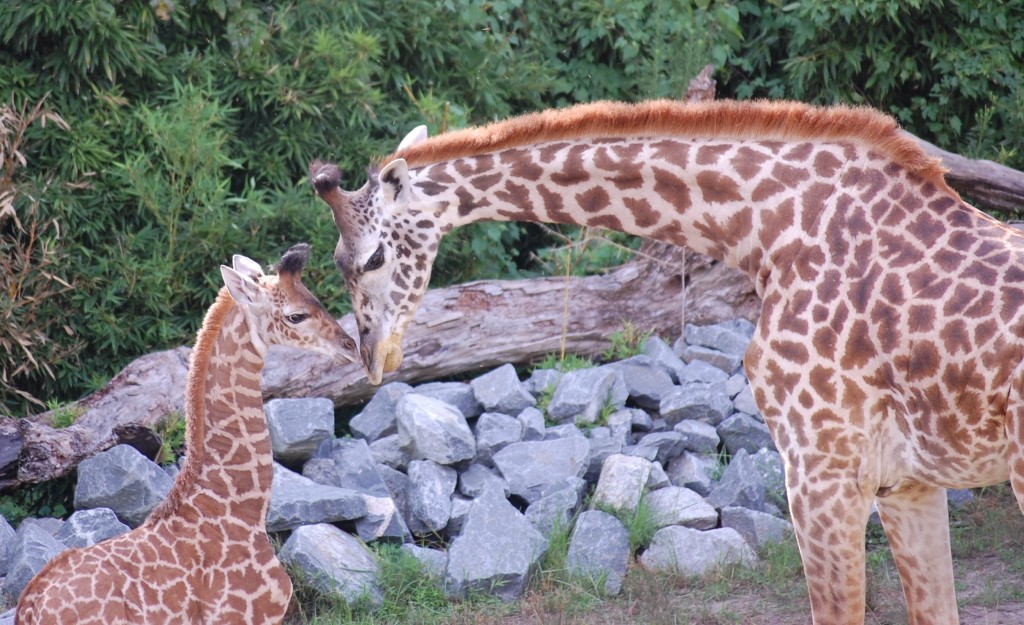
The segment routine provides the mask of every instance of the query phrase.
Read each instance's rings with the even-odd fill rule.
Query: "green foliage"
[[[30,485],[10,493],[0,494],[0,514],[15,527],[26,517],[66,517],[73,509],[74,490],[76,478],[73,474],[56,480]]]
[[[70,405],[62,406],[52,401],[47,403],[47,406],[50,411],[50,424],[53,428],[62,429],[71,426],[85,411],[84,407],[77,405]]]
[[[548,354],[533,368],[538,369],[553,369],[558,370],[564,373],[576,370],[589,368],[594,366],[593,361],[589,358],[570,353],[562,356],[555,354]]]
[[[791,98],[822,103],[865,103],[891,112],[912,131],[954,152],[999,159],[1021,168],[1024,159],[1024,7],[1018,2],[999,0],[982,4],[962,0],[901,0],[797,2],[741,0],[736,3],[744,38],[728,61],[731,69],[724,90],[738,97]]]
[[[162,442],[155,461],[162,466],[173,464],[177,461],[180,453],[184,449],[187,423],[185,416],[178,412],[172,412],[166,416],[155,430]]]
[[[616,331],[609,337],[610,345],[600,358],[605,361],[616,361],[629,358],[639,354],[643,345],[651,335],[651,331],[642,331],[629,320],[623,320],[621,329]]]
[[[606,505],[598,504],[596,508],[614,516],[620,520],[627,529],[632,554],[636,554],[638,550],[649,545],[658,529],[654,515],[644,495],[642,495],[635,509],[617,509]]]

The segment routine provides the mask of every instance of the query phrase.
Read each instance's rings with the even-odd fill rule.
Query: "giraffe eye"
[[[286,315],[285,319],[292,324],[298,324],[309,318],[309,315],[305,313],[298,313],[294,314]]]
[[[374,253],[367,261],[364,266],[364,272],[374,271],[382,266],[384,259],[384,255],[383,244],[380,244]]]

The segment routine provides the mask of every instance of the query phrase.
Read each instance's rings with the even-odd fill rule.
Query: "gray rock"
[[[630,412],[632,420],[632,430],[639,432],[647,432],[652,430],[654,425],[652,417],[646,411],[638,409],[626,409]]]
[[[615,370],[602,367],[570,371],[563,375],[548,406],[547,413],[557,423],[594,423],[605,404],[609,402],[618,374]]]
[[[393,499],[387,485],[377,469],[377,465],[365,440],[351,439],[335,439],[323,442],[316,452],[316,456],[305,464],[302,474],[319,483],[349,489],[361,494],[366,508],[366,515],[356,520],[355,527],[360,538],[366,541],[378,539],[391,539],[404,540],[411,538],[399,508]]]
[[[785,484],[781,459],[777,452],[762,450],[752,456],[741,449],[726,467],[719,482],[706,497],[707,502],[717,509],[735,506],[744,507],[782,517],[781,509],[785,508]]]
[[[735,413],[717,425],[717,432],[727,450],[734,455],[742,448],[752,455],[762,449],[775,449],[774,443],[766,425],[747,414]]]
[[[409,459],[401,446],[401,440],[398,433],[382,437],[369,444],[369,449],[374,460],[379,464],[383,464],[395,469],[403,469],[407,466]]]
[[[130,527],[119,521],[112,510],[105,508],[96,508],[87,510],[78,510],[71,515],[54,537],[69,548],[76,548],[87,547],[107,539],[130,531]]]
[[[131,446],[121,444],[83,461],[78,466],[78,476],[74,499],[74,509],[111,508],[121,521],[133,528],[141,525],[154,507],[167,496],[173,483],[170,477],[155,464]]]
[[[604,462],[597,485],[592,498],[593,503],[607,506],[615,510],[621,510],[632,511],[636,509],[651,472],[651,462],[640,457],[618,454],[608,457]]]
[[[754,325],[745,320],[737,319],[711,325],[698,326],[691,324],[685,324],[683,338],[689,346],[698,346],[716,350],[728,354],[743,356],[754,333]]]
[[[673,427],[683,420],[696,420],[716,425],[729,416],[733,411],[733,405],[724,388],[724,383],[712,384],[691,383],[684,386],[676,387],[663,398],[660,407],[660,412],[668,424]]]
[[[973,491],[969,489],[947,489],[947,498],[949,506],[953,509],[961,509],[974,501]],[[0,538],[0,553],[2,553],[2,538]]]
[[[763,422],[763,418],[754,398],[752,389],[748,384],[735,396],[734,403],[734,409],[740,412],[754,416],[758,420]]]
[[[673,458],[679,455],[684,449],[683,443],[684,439],[683,434],[673,431],[655,432],[649,433],[640,438],[636,445],[641,448],[646,447],[653,448],[655,451],[654,457],[649,459],[660,462],[664,465]],[[646,454],[641,454],[637,453],[636,455],[641,455],[648,457]]]
[[[34,518],[27,518],[23,519],[19,527],[19,533],[24,528],[30,526],[34,526],[46,532],[55,537],[66,525],[66,521],[57,518],[45,517],[38,517]]]
[[[417,394],[429,397],[443,401],[453,406],[461,412],[465,418],[469,419],[479,416],[483,411],[483,407],[477,399],[473,388],[470,384],[463,382],[434,382],[416,386],[413,391]]]
[[[717,454],[719,445],[721,441],[717,429],[713,426],[702,421],[684,420],[674,426],[673,430],[682,435],[682,450],[703,454]]]
[[[13,545],[15,537],[15,532],[13,528],[6,519],[0,514],[0,578],[7,574],[7,567],[9,560],[9,551]]]
[[[658,572],[691,576],[701,576],[722,565],[738,563],[751,566],[756,560],[756,555],[743,538],[734,529],[724,528],[703,531],[677,525],[662,528],[656,532],[649,547],[640,557],[641,564],[646,568]]]
[[[458,475],[458,491],[463,495],[469,498],[475,498],[490,490],[496,491],[507,497],[510,493],[507,482],[495,471],[481,464],[473,463]]]
[[[304,525],[359,519],[367,514],[367,506],[362,495],[354,490],[318,483],[275,463],[270,503],[267,516],[267,531],[274,532],[288,530]]]
[[[633,425],[632,409],[625,409],[615,411],[609,415],[607,427],[610,429],[610,438],[617,441],[624,446],[633,444],[633,437],[632,433]]]
[[[430,577],[439,581],[443,579],[447,565],[448,553],[435,549],[422,547],[412,543],[401,544],[400,549],[418,560],[422,566],[423,572]]]
[[[724,469],[720,464],[718,454],[701,454],[684,451],[681,455],[670,462],[666,469],[666,473],[673,485],[688,488],[705,497],[710,493],[720,475]]]
[[[409,478],[405,473],[382,464],[377,464],[376,469],[384,482],[391,497],[394,502],[396,507],[403,519],[406,517],[406,496],[409,482]]]
[[[695,383],[706,384],[725,384],[728,390],[728,381],[732,378],[719,368],[709,363],[702,360],[694,360],[685,365],[679,372],[678,377],[678,384],[684,386]]]
[[[361,541],[332,525],[326,524],[316,524],[297,528],[285,543],[279,554],[281,561],[301,572],[306,581],[322,592],[339,596],[349,603],[365,601],[372,605],[379,606],[383,600],[377,581],[378,569],[376,559]]]
[[[415,535],[426,535],[440,532],[449,521],[451,510],[451,497],[455,490],[457,475],[455,470],[428,460],[417,460],[410,462],[408,469],[409,480],[406,503],[408,515],[407,522],[410,531]]]
[[[358,439],[335,439],[323,442],[317,450],[315,457],[303,466],[303,475],[319,483],[353,490],[357,492],[381,496],[389,495],[386,485],[376,469],[377,464],[366,441]]]
[[[682,357],[686,362],[703,361],[708,363],[720,369],[728,376],[740,370],[742,363],[742,357],[737,355],[728,354],[712,349],[696,346],[687,346],[683,352]]]
[[[587,469],[584,476],[587,481],[596,482],[600,474],[604,462],[606,458],[612,455],[621,453],[624,446],[621,440],[614,439],[611,437],[597,437],[591,436],[589,440],[590,446],[590,451],[587,463]]]
[[[535,369],[528,380],[524,384],[527,390],[535,397],[545,393],[553,393],[564,373],[556,369]]]
[[[660,462],[655,461],[651,463],[651,471],[645,488],[648,492],[665,488],[672,485],[665,470]]]
[[[580,514],[570,537],[566,561],[567,568],[572,572],[585,576],[595,582],[603,581],[603,586],[597,589],[607,595],[617,595],[621,589],[631,552],[629,533],[621,521],[609,514],[596,510],[590,510]]]
[[[586,438],[578,435],[551,440],[513,443],[502,449],[494,455],[494,464],[508,484],[510,493],[520,497],[528,503],[533,503],[559,486],[571,477],[582,477],[587,467],[590,445]]]
[[[553,440],[573,437],[582,438],[586,438],[581,429],[572,423],[564,423],[566,424],[556,425],[545,428],[544,440]]]
[[[470,383],[477,399],[485,411],[496,412],[511,415],[519,414],[523,410],[536,404],[536,400],[519,379],[513,365],[507,364],[474,379]]]
[[[451,499],[451,515],[445,530],[446,537],[453,538],[461,534],[467,517],[474,500],[455,493]]]
[[[543,536],[550,537],[556,527],[566,528],[570,526],[572,518],[581,507],[587,484],[585,480],[578,478],[570,478],[563,487],[552,492],[529,505],[524,515]]]
[[[0,625],[14,625],[14,618],[16,610],[15,608],[10,608],[12,609],[5,611],[7,612],[0,613]]]
[[[743,537],[753,550],[758,551],[767,544],[780,542],[793,535],[793,525],[788,521],[766,513],[739,507],[726,507],[721,510],[721,521],[722,527],[733,528]]]
[[[398,402],[398,432],[402,448],[411,460],[426,459],[445,465],[450,465],[474,458],[476,451],[475,439],[462,413],[452,406],[442,401],[413,393],[405,396]]]
[[[399,382],[392,382],[381,387],[360,413],[350,419],[349,426],[353,436],[372,442],[380,438],[397,432],[397,421],[396,412],[397,404],[403,396],[411,391],[412,387],[407,384]]]
[[[470,508],[461,534],[450,543],[446,578],[447,592],[452,596],[464,596],[472,591],[493,595],[504,601],[513,601],[519,598],[525,589],[529,575],[547,548],[547,541],[500,493],[488,492],[475,500]]]
[[[299,399],[273,399],[265,403],[264,408],[266,414],[273,453],[275,458],[282,462],[291,463],[300,463],[308,460],[323,441],[333,437],[334,433],[334,406],[331,400],[323,398],[301,398]]]
[[[646,446],[636,445],[631,445],[629,446],[624,446],[621,453],[624,455],[640,457],[650,462],[652,462],[656,459],[658,450],[657,447],[650,445]]]
[[[726,393],[735,401],[737,396],[748,386],[747,378],[744,373],[741,371],[734,374],[727,379],[725,386]]]
[[[649,409],[659,409],[661,399],[674,385],[671,377],[665,370],[655,364],[653,360],[645,356],[639,356],[607,365],[606,367],[619,372],[627,389],[628,397],[638,407]]]
[[[66,549],[65,545],[55,538],[49,531],[39,524],[27,523],[23,521],[18,530],[9,550],[10,558],[7,565],[7,575],[4,579],[3,591],[9,599],[16,600],[30,580],[53,558]]]
[[[476,460],[484,465],[493,466],[493,454],[512,443],[519,442],[523,436],[523,425],[518,419],[499,413],[486,412],[481,415],[475,424],[476,436]]]
[[[718,512],[710,505],[706,503],[701,495],[687,488],[672,486],[646,493],[645,501],[652,515],[652,519],[658,528],[674,525],[680,525],[702,530],[711,529],[717,526],[719,517]]]
[[[522,427],[522,435],[521,440],[526,441],[535,441],[544,439],[546,426],[543,413],[535,407],[529,407],[520,412],[516,418],[520,423]]]
[[[679,384],[679,371],[686,366],[681,358],[677,355],[667,343],[657,336],[650,336],[641,348],[641,353],[649,358],[670,376],[673,383]]]

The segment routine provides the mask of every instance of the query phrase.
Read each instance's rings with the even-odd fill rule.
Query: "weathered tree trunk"
[[[914,137],[928,154],[940,158],[949,171],[945,177],[951,186],[981,208],[989,210],[1010,212],[1019,216],[1024,213],[1024,173],[988,160],[967,158],[941,149],[924,140]]]
[[[404,339],[405,359],[401,368],[384,380],[414,382],[484,371],[500,364],[528,362],[558,351],[562,340],[563,312],[567,307],[568,321],[565,342],[567,352],[597,355],[609,347],[609,336],[629,320],[636,328],[669,337],[679,335],[679,297],[683,282],[681,250],[672,246],[650,242],[636,259],[602,276],[505,281],[481,281],[428,291]],[[81,413],[72,426],[58,430],[48,426],[52,412],[18,420],[0,420],[0,490],[66,475],[80,461],[121,441],[126,424],[153,427],[170,413],[182,411],[190,348],[181,348],[143,356],[130,364],[98,392],[65,409]],[[369,385],[360,364],[337,367],[321,356],[300,350],[272,347],[264,372],[265,397],[327,396],[340,406],[365,402],[377,388]],[[699,259],[691,263],[688,321],[700,323],[741,316],[754,320],[760,306],[746,278],[718,264]],[[340,321],[349,330],[354,331],[354,319],[349,314]]]

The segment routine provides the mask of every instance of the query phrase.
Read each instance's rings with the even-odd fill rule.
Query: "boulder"
[[[721,523],[722,527],[735,529],[755,551],[759,551],[767,544],[780,542],[794,535],[793,525],[788,521],[767,513],[740,507],[724,507],[721,512]]]
[[[673,427],[673,431],[682,435],[682,449],[688,451],[700,454],[717,454],[719,445],[721,441],[717,428],[703,421],[685,420],[678,423]]]
[[[615,510],[634,511],[638,505],[651,472],[651,462],[643,458],[619,454],[608,457],[604,462],[592,500],[594,504],[603,505]]]
[[[562,485],[571,477],[581,478],[586,470],[590,446],[586,438],[579,436],[568,437],[549,440],[513,443],[498,451],[494,456],[494,464],[508,484],[510,493],[524,499],[529,505]]]
[[[681,455],[671,461],[666,469],[666,473],[672,485],[689,488],[704,497],[710,493],[723,469],[717,454],[701,454],[685,451]]]
[[[499,413],[485,412],[480,416],[475,425],[476,437],[476,461],[488,466],[493,466],[493,454],[510,444],[522,440],[523,434],[523,425],[518,419]]]
[[[653,522],[658,529],[672,525],[680,525],[701,530],[711,529],[717,526],[719,518],[718,512],[697,493],[687,488],[673,486],[670,486],[647,493],[644,500],[651,514]]]
[[[723,444],[730,454],[735,455],[741,448],[753,455],[762,449],[775,449],[774,443],[766,425],[747,414],[735,413],[720,423],[717,427],[717,432]]]
[[[460,494],[472,499],[478,497],[488,490],[495,490],[507,497],[510,493],[507,482],[494,470],[481,464],[473,463],[458,475],[458,490]]]
[[[641,348],[641,353],[649,358],[658,366],[669,375],[674,384],[679,384],[679,371],[685,367],[685,363],[681,359],[664,340],[656,336],[651,336],[646,340]]]
[[[416,394],[440,400],[458,409],[466,419],[475,418],[483,412],[483,407],[477,399],[473,388],[470,384],[463,382],[433,382],[416,386],[413,390]]]
[[[418,460],[410,462],[408,469],[409,481],[406,496],[407,525],[414,535],[426,535],[438,533],[447,525],[451,512],[451,497],[455,490],[457,475],[455,470],[428,460]]]
[[[659,409],[661,398],[673,388],[673,381],[668,373],[651,359],[645,356],[637,356],[628,359],[606,365],[606,367],[618,372],[621,376],[626,388],[629,400],[636,406],[646,409]]]
[[[78,510],[71,515],[54,537],[69,548],[78,548],[87,547],[112,537],[128,532],[130,528],[119,520],[114,512],[107,508],[95,508],[84,510]]]
[[[521,441],[535,441],[544,439],[546,426],[543,413],[535,407],[529,407],[520,412],[516,419],[520,422],[522,429]]]
[[[13,528],[4,516],[0,515],[0,578],[7,574],[7,568],[9,560],[9,551],[13,546],[16,534]]]
[[[350,419],[349,427],[355,437],[364,439],[368,442],[372,442],[384,436],[397,433],[396,407],[400,399],[413,389],[410,385],[399,382],[393,382],[380,387],[361,412]]]
[[[431,460],[443,465],[450,465],[474,458],[476,454],[476,442],[465,418],[459,410],[443,401],[412,393],[403,397],[398,404],[398,430],[401,448],[411,460]]]
[[[777,452],[762,450],[752,456],[741,448],[723,472],[721,478],[706,497],[706,501],[717,509],[735,506],[744,507],[782,517],[781,510],[785,508],[785,484],[781,459]]]
[[[446,587],[450,596],[461,597],[473,592],[493,595],[503,601],[510,602],[521,597],[526,587],[529,575],[546,550],[548,541],[499,493],[487,492],[472,502],[459,536],[449,545]]]
[[[436,549],[422,547],[413,543],[402,544],[399,550],[410,555],[420,562],[423,572],[430,577],[439,581],[444,578],[448,558],[447,553]]]
[[[517,415],[523,410],[536,404],[536,400],[526,387],[519,379],[513,364],[506,364],[476,378],[470,382],[475,395],[485,411],[502,413],[509,415]]]
[[[278,461],[286,463],[300,463],[309,459],[322,442],[334,436],[334,406],[331,400],[323,398],[300,398],[298,399],[272,399],[264,404],[273,453]]]
[[[584,479],[574,477],[567,480],[562,488],[557,489],[542,497],[528,506],[525,513],[526,517],[543,536],[550,537],[556,527],[567,528],[571,525],[572,518],[581,507],[587,483]]]
[[[661,529],[656,532],[650,545],[639,558],[641,564],[646,568],[656,572],[692,576],[703,576],[719,566],[738,563],[749,566],[756,562],[756,554],[738,532],[729,528],[722,528],[703,531],[677,525],[673,525]]]
[[[268,532],[275,532],[294,529],[299,526],[352,520],[364,517],[367,512],[367,505],[362,495],[354,490],[319,483],[275,463],[271,496],[266,523]]]
[[[557,423],[594,423],[602,409],[611,397],[613,387],[620,375],[614,369],[601,367],[575,370],[564,374],[558,384],[547,409],[548,415]]]
[[[401,446],[401,439],[397,433],[379,438],[368,445],[372,456],[377,463],[386,465],[394,469],[403,469],[407,466],[409,459]]]
[[[733,404],[725,390],[725,382],[714,384],[691,383],[673,388],[661,401],[660,413],[670,427],[674,427],[678,423],[685,420],[693,420],[702,421],[716,426],[733,413]]]
[[[376,559],[361,541],[330,524],[317,524],[296,528],[280,550],[279,557],[282,562],[298,571],[305,581],[324,593],[336,595],[350,604],[364,601],[372,605],[381,605],[382,595],[377,581],[378,569]]]
[[[566,565],[570,572],[587,577],[595,583],[603,582],[602,586],[598,588],[599,592],[609,595],[616,595],[620,592],[631,553],[631,548],[628,531],[621,521],[609,514],[595,509],[580,513],[570,537],[566,561]]]
[[[3,592],[9,600],[15,601],[29,582],[49,561],[65,550],[66,546],[54,537],[52,533],[41,524],[27,523],[23,520],[8,551],[7,574],[3,581]]]
[[[77,470],[78,475],[74,498],[74,509],[110,508],[122,522],[133,528],[142,524],[153,508],[165,498],[171,489],[173,481],[161,468],[129,445],[118,445],[81,462]]]

